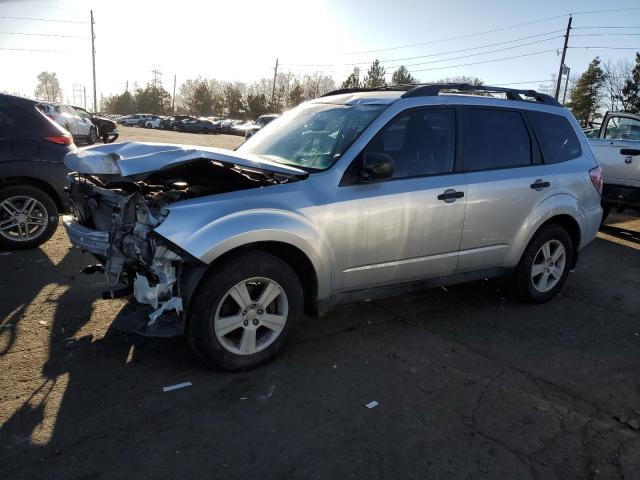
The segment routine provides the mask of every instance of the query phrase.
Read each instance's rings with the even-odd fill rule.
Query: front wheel
[[[544,227],[533,237],[523,255],[515,273],[515,281],[513,287],[518,298],[531,303],[542,303],[548,301],[558,293],[566,281],[574,254],[574,249],[572,241],[566,229],[558,225],[551,224]]]
[[[298,277],[288,264],[277,257],[263,251],[250,251],[225,263],[205,276],[195,295],[189,310],[187,322],[187,339],[196,353],[208,364],[232,370],[254,367],[270,359],[281,349],[302,312],[303,302],[303,291]]]
[[[45,243],[54,233],[57,227],[58,210],[51,197],[38,188],[28,185],[13,185],[0,189],[0,249],[15,250],[33,248]]]

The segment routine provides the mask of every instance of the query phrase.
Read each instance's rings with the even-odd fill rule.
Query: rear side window
[[[519,112],[511,110],[487,109],[478,109],[470,108],[464,110],[463,121],[463,152],[466,171],[475,171],[519,167],[531,165],[531,141],[524,120]]]
[[[582,154],[579,141],[574,130],[568,120],[563,116],[540,112],[531,111],[527,113],[535,130],[543,157],[545,163],[550,164],[559,163],[576,158]]]

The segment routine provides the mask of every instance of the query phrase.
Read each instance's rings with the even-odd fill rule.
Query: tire
[[[282,348],[302,313],[303,307],[303,291],[299,278],[287,263],[269,253],[253,250],[233,258],[208,273],[201,282],[191,302],[187,320],[186,336],[195,353],[207,364],[229,370],[253,368],[271,359]],[[268,287],[277,295],[264,306],[259,303],[260,297]],[[245,308],[229,294],[233,289],[235,298],[246,299]],[[234,319],[225,328],[220,319]],[[249,298],[238,296],[243,287]],[[274,323],[267,327],[272,318]]]
[[[12,185],[0,189],[0,249],[17,250],[34,248],[48,241],[56,230],[58,223],[58,210],[55,203],[50,196],[38,188],[30,185]],[[7,210],[15,211],[26,206],[28,209],[27,201],[36,201],[32,211],[33,217],[25,219],[42,222],[40,226],[33,224],[27,224],[11,227],[11,221],[12,217]],[[30,229],[26,238],[19,239],[25,235],[25,228]],[[34,236],[29,238],[29,232]],[[2,229],[8,224],[8,228]]]
[[[531,303],[542,303],[551,299],[561,290],[568,276],[574,256],[574,249],[572,239],[564,228],[555,224],[550,224],[538,231],[529,243],[516,269],[513,285],[514,292],[520,300]],[[543,246],[549,246],[548,255],[543,250]]]
[[[91,145],[95,144],[98,139],[98,136],[97,131],[95,127],[91,127],[87,138],[87,142],[90,146]]]
[[[602,205],[603,213],[601,222],[601,226],[603,225],[610,213],[612,209],[612,205],[608,203],[603,202]]]
[[[174,125],[170,128],[174,131],[178,131],[178,126],[176,125]]]

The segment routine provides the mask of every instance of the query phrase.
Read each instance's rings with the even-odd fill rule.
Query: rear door
[[[617,114],[608,115],[603,126],[603,138],[589,140],[595,155],[596,159],[603,169],[604,183],[609,184],[631,186],[640,188],[640,119],[636,116]]]
[[[541,160],[541,156],[527,121],[519,110],[504,108],[463,107],[461,111],[462,115],[461,129],[463,162],[467,185],[467,205],[457,272],[464,272],[502,267],[509,248],[529,215],[536,205],[553,195],[555,180]]]

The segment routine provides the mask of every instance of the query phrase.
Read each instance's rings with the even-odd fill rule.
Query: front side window
[[[613,140],[640,140],[640,121],[632,118],[616,116],[612,116],[608,121],[605,133],[605,138]]]
[[[259,135],[254,135],[237,149],[242,152],[262,156],[269,160],[313,171],[325,170],[331,167],[362,132],[385,109],[387,105],[345,105],[314,103],[307,103],[289,111],[265,126]]]
[[[466,171],[475,171],[519,167],[531,165],[531,141],[524,120],[519,112],[511,110],[469,108],[464,110],[463,121],[463,147],[465,167]]]
[[[550,164],[557,163],[573,159],[581,155],[581,149],[579,141],[569,121],[563,116],[541,112],[529,111],[527,114],[534,128],[543,156],[545,163]]]
[[[371,141],[362,152],[383,153],[389,155],[393,163],[393,171],[392,178],[402,178],[451,173],[454,165],[455,135],[455,111],[451,109],[432,108],[428,109],[411,110],[400,114],[390,121]]]

